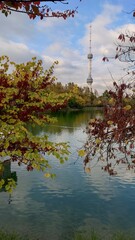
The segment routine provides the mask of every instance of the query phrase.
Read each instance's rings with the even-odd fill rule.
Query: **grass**
[[[113,240],[134,240],[135,238],[135,237],[130,236],[126,235],[123,234],[125,233],[118,233],[114,235],[112,239]]]
[[[135,237],[130,236],[120,232],[121,233],[117,233],[112,236],[113,237],[107,237],[106,235],[106,238],[101,237],[100,235],[93,230],[90,234],[86,236],[85,234],[77,233],[76,233],[74,238],[72,239],[75,240],[135,240]]]
[[[100,236],[93,230],[92,230],[90,234],[91,235],[85,236],[85,234],[77,233],[75,233],[75,235],[73,239],[74,240],[101,240]]]
[[[5,231],[1,230],[0,231],[0,240],[30,240],[28,238],[19,236],[17,233],[9,233]]]
[[[69,240],[134,240],[135,238],[135,237],[132,237],[128,235],[126,235],[123,233],[117,233],[112,236],[113,237],[107,237],[106,235],[106,239],[102,237],[96,232],[93,229],[90,234],[86,236],[84,233],[76,233],[75,232],[74,237],[69,238]],[[29,238],[25,237],[23,237],[15,233],[9,233],[5,231],[1,230],[0,231],[0,240],[30,240]],[[48,240],[46,239],[41,239],[44,240]],[[64,238],[62,239],[64,240]]]

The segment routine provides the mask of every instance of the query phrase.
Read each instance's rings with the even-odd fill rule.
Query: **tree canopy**
[[[103,119],[92,119],[90,120],[86,130],[88,137],[87,141],[85,145],[85,151],[86,155],[84,163],[87,170],[87,164],[94,159],[98,162],[102,162],[102,168],[111,175],[117,174],[117,166],[121,164],[125,164],[128,170],[135,169],[135,99],[134,90],[131,85],[132,84],[127,84],[123,83],[119,85],[114,81],[114,88],[108,92],[110,97],[109,101],[107,100],[104,104],[104,114]]]
[[[68,2],[69,1],[63,0],[42,0],[38,1],[34,0],[33,1],[27,0],[19,0],[21,1],[15,0],[12,0],[8,1],[0,1],[0,8],[1,12],[5,14],[5,16],[7,16],[13,12],[15,12],[24,13],[28,15],[30,19],[33,19],[37,17],[41,17],[39,18],[42,19],[45,17],[57,17],[57,18],[61,17],[65,19],[70,16],[74,17],[74,15],[77,10],[78,9],[67,9],[64,11],[53,11],[51,7],[47,5],[49,4],[47,3],[59,3],[63,4],[67,6]]]
[[[21,64],[11,63],[8,57],[2,56],[0,59],[0,83],[1,81],[0,90],[0,136],[0,172],[3,171],[3,163],[6,159],[11,162],[17,162],[19,166],[22,164],[26,165],[26,169],[30,171],[34,169],[44,171],[47,178],[54,175],[50,172],[51,168],[51,163],[49,163],[48,156],[57,158],[62,163],[67,160],[68,150],[68,144],[61,142],[59,143],[50,141],[47,135],[42,136],[34,136],[27,127],[28,123],[35,124],[40,126],[54,122],[55,119],[51,118],[49,114],[50,111],[55,111],[62,108],[67,104],[68,96],[64,93],[59,93],[56,95],[53,91],[49,92],[49,86],[51,86],[56,79],[53,75],[54,67],[57,63],[56,61],[48,70],[44,70],[43,64],[41,60],[37,60],[34,57],[31,61]],[[1,189],[4,185],[7,191],[11,191],[15,184],[14,180],[10,178],[5,182],[5,180],[1,178],[0,185]]]
[[[86,131],[88,138],[84,148],[86,148],[82,155],[85,155],[84,164],[87,170],[87,166],[94,158],[98,162],[102,162],[102,168],[111,175],[117,174],[118,170],[118,165],[122,164],[126,165],[126,169],[135,171],[135,81],[134,77],[135,71],[134,65],[135,61],[135,33],[130,34],[129,32],[124,34],[123,33],[118,36],[118,41],[116,49],[116,53],[114,58],[124,62],[131,63],[127,71],[130,77],[127,81],[121,80],[123,81],[118,83],[114,82],[112,90],[107,90],[106,93],[107,98],[104,102],[104,115],[103,119],[91,119],[88,126]],[[104,57],[102,61],[109,61],[109,57]]]

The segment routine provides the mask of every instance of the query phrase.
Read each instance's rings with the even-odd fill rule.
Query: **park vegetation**
[[[18,64],[11,62],[7,56],[0,57],[0,109],[1,113],[0,118],[0,170],[1,174],[0,187],[5,190],[11,192],[16,185],[15,178],[11,177],[5,178],[2,174],[4,171],[4,163],[8,162],[12,163],[17,162],[19,166],[23,164],[28,171],[39,170],[44,172],[45,177],[54,177],[53,170],[51,172],[51,162],[48,157],[56,157],[60,163],[64,163],[68,159],[69,149],[68,143],[57,143],[51,142],[46,134],[43,136],[34,136],[27,125],[37,125],[41,127],[56,121],[51,114],[52,112],[84,109],[87,107],[102,107],[104,110],[104,119],[91,119],[87,128],[87,133],[89,137],[84,150],[79,151],[79,155],[83,156],[86,154],[84,163],[88,173],[87,165],[91,159],[98,156],[98,160],[102,160],[106,159],[107,164],[102,168],[111,175],[116,174],[109,160],[113,158],[118,160],[113,164],[124,163],[128,164],[128,168],[131,169],[135,166],[134,138],[135,124],[134,110],[135,98],[133,89],[130,84],[122,84],[119,86],[114,82],[115,90],[105,91],[100,97],[97,91],[91,92],[87,86],[81,87],[74,83],[69,83],[64,85],[56,80],[53,74],[55,66],[59,62],[55,62],[48,70],[44,70],[43,62],[34,58],[29,62]],[[120,159],[115,158],[118,150],[125,155]],[[130,94],[126,93],[129,88]],[[108,150],[104,151],[105,147]],[[115,144],[119,144],[119,147]],[[129,163],[129,157],[131,158]]]
[[[134,80],[135,70],[134,66],[135,60],[135,37],[134,33],[128,33],[123,34],[123,33],[118,36],[118,41],[119,41],[117,45],[115,59],[124,62],[131,63],[127,70],[127,74],[129,77],[126,81],[122,80],[122,82],[118,83],[114,81],[112,90],[106,90],[106,100],[104,104],[103,103],[104,108],[103,109],[104,115],[103,119],[91,119],[88,126],[86,131],[88,136],[87,141],[85,145],[84,150],[81,151],[81,155],[85,154],[84,164],[87,172],[90,172],[90,164],[95,158],[97,162],[102,162],[102,169],[107,172],[111,175],[116,175],[123,166],[127,170],[135,172],[135,78]],[[109,57],[104,57],[102,61],[109,61]]]
[[[16,187],[16,175],[14,172],[5,176],[4,173],[4,169],[8,168],[15,161],[19,166],[24,165],[28,171],[36,170],[44,172],[45,177],[54,177],[53,170],[51,172],[51,161],[47,159],[54,157],[58,159],[60,163],[64,163],[68,159],[69,149],[68,143],[58,142],[55,143],[49,140],[49,138],[46,133],[43,137],[33,135],[28,126],[32,126],[37,125],[41,127],[56,121],[56,119],[50,114],[59,111],[66,111],[70,109],[81,109],[88,105],[91,97],[91,94],[88,87],[79,87],[77,84],[69,83],[63,86],[60,82],[56,82],[55,76],[53,75],[55,66],[59,62],[55,62],[48,70],[44,70],[43,62],[34,58],[30,61],[25,63],[19,64],[10,61],[10,59],[6,56],[2,56],[0,59],[0,113],[1,111],[0,118],[0,188],[10,192]],[[96,94],[92,94],[93,104],[99,101]]]
[[[25,164],[28,171],[35,170],[45,171],[45,176],[49,177],[54,175],[49,172],[51,165],[46,157],[49,155],[54,156],[62,163],[66,160],[69,152],[67,143],[55,143],[50,141],[47,135],[42,136],[35,136],[28,130],[27,125],[28,123],[35,124],[40,126],[54,122],[56,120],[49,116],[49,112],[58,110],[66,106],[68,99],[68,95],[65,93],[59,93],[56,95],[53,91],[49,91],[49,86],[53,85],[55,78],[53,75],[54,67],[57,62],[54,63],[48,70],[44,70],[43,65],[41,60],[37,60],[34,58],[29,62],[21,64],[17,64],[10,61],[8,57],[3,56],[0,59],[0,113],[0,169],[3,173],[3,161],[17,162],[18,165]],[[0,188],[4,188],[10,192],[15,185],[14,179],[10,178],[6,179],[6,180],[1,177]]]

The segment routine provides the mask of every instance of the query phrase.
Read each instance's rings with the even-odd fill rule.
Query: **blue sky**
[[[43,20],[30,20],[26,15],[22,14],[13,13],[7,18],[2,14],[0,14],[1,31],[0,38],[0,49],[1,55],[9,55],[12,60],[18,62],[29,61],[31,57],[36,56],[43,60],[45,68],[47,68],[52,64],[54,60],[58,60],[59,64],[55,70],[55,74],[59,80],[64,84],[68,82],[73,82],[82,85],[87,85],[86,82],[89,72],[87,55],[89,50],[89,27],[92,23],[92,43],[93,61],[92,66],[93,88],[94,89],[101,93],[107,88],[111,86],[113,80],[111,79],[119,80],[126,74],[123,70],[126,66],[126,64],[116,61],[111,61],[108,63],[103,63],[102,58],[104,55],[111,56],[115,55],[115,44],[117,41],[118,36],[121,32],[130,31],[135,31],[135,20],[132,15],[127,13],[132,11],[135,7],[134,0],[82,0],[80,3],[79,0],[69,0],[69,8],[74,8],[78,5],[78,14],[76,14],[74,18],[70,18],[66,20],[61,19],[47,18]],[[62,4],[52,4],[52,7],[58,9],[62,9],[66,6]]]

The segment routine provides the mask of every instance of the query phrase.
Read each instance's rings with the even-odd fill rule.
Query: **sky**
[[[79,0],[69,0],[69,4],[66,6],[62,4],[51,4],[52,8],[60,10],[66,8],[75,9],[77,5],[78,8],[74,18],[69,18],[65,20],[61,18],[46,18],[43,20],[38,19],[34,20],[30,20],[27,15],[23,14],[13,13],[7,17],[0,13],[0,55],[8,55],[12,61],[19,63],[29,61],[35,55],[38,59],[42,59],[45,69],[49,68],[55,60],[59,61],[58,67],[57,65],[54,73],[57,78],[57,81],[65,84],[72,81],[80,86],[87,86],[87,78],[89,74],[89,63],[87,57],[89,52],[90,24],[92,27],[92,32],[91,41],[93,57],[92,66],[93,90],[97,90],[100,95],[107,89],[111,87],[114,80],[119,81],[125,79],[126,73],[124,69],[127,67],[127,63],[122,63],[117,60],[111,60],[105,64],[102,60],[103,56],[113,57],[115,54],[116,44],[120,33],[125,33],[126,31],[133,32],[135,31],[135,18],[132,17],[132,13],[128,14],[135,8],[134,0],[82,0],[80,3]]]

